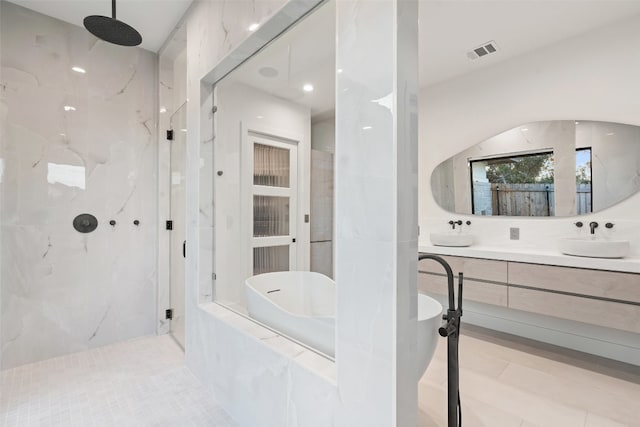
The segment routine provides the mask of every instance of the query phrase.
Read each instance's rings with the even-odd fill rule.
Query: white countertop
[[[444,255],[521,262],[537,264],[551,265],[614,271],[640,273],[640,257],[630,257],[619,259],[590,258],[565,255],[557,251],[519,248],[505,248],[484,246],[452,247],[436,246],[424,243],[419,245],[419,252]]]

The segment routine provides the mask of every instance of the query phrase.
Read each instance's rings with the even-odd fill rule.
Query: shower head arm
[[[112,0],[112,18],[115,19],[116,19],[116,0]]]

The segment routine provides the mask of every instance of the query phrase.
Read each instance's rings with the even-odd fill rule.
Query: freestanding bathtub
[[[261,323],[334,358],[335,352],[335,282],[322,274],[313,272],[290,271],[267,273],[248,278],[245,282],[245,288],[249,315]],[[437,300],[419,293],[418,300],[417,350],[418,354],[418,377],[422,376],[429,364],[436,348],[438,337],[437,331],[441,321],[442,306]]]

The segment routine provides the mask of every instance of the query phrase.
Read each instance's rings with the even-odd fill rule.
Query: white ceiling
[[[192,2],[192,0],[116,0],[116,18],[136,28],[143,36],[142,48],[155,52],[159,50]],[[83,18],[89,15],[98,15],[111,16],[111,0],[7,0],[24,7],[78,26],[83,26]]]
[[[335,37],[327,36],[335,33],[335,2],[330,2],[319,9],[299,24],[291,29],[231,74],[231,80],[252,86],[278,97],[310,107],[312,116],[322,115],[334,109],[335,89]],[[259,73],[264,66],[277,70],[277,76],[265,77]],[[308,83],[313,84],[314,92],[303,92],[302,87]]]
[[[420,52],[421,86],[425,86],[476,70],[589,31],[640,13],[640,1],[636,0],[496,0],[492,1],[480,0],[429,0],[420,2]],[[499,50],[494,54],[472,61],[467,58],[467,52],[484,43],[494,40]]]
[[[423,87],[488,66],[614,22],[640,14],[640,1],[636,0],[420,0],[420,82]],[[232,74],[234,79],[311,108],[313,116],[325,115],[334,108],[335,58],[335,3],[329,2],[269,46]],[[193,0],[117,0],[117,17],[140,31],[143,37],[143,48],[157,52],[184,14]],[[14,3],[80,26],[85,16],[94,14],[111,15],[111,0],[9,0]],[[498,47],[497,53],[472,61],[467,58],[467,52],[488,41],[495,41]],[[258,71],[266,66],[278,69],[278,76],[269,78],[261,76]],[[313,93],[304,93],[301,86],[310,82],[316,87]]]
[[[640,0],[588,0],[421,0],[419,13],[420,25],[420,83],[423,87],[489,66],[597,28],[640,14]],[[275,95],[309,107],[315,119],[327,115],[334,109],[335,53],[335,40],[333,36],[335,27],[335,7],[331,1],[277,40],[233,73],[231,78]],[[467,58],[467,52],[488,41],[495,41],[498,47],[497,53],[472,61]],[[265,66],[276,68],[279,73],[277,77],[267,78],[260,75],[258,71]],[[310,94],[302,91],[302,84],[313,83],[317,90]]]

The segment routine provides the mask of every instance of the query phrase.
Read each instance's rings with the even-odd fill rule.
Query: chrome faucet
[[[595,230],[598,226],[598,223],[596,222],[590,222],[589,224],[590,230],[590,234],[594,235],[595,234]]]

